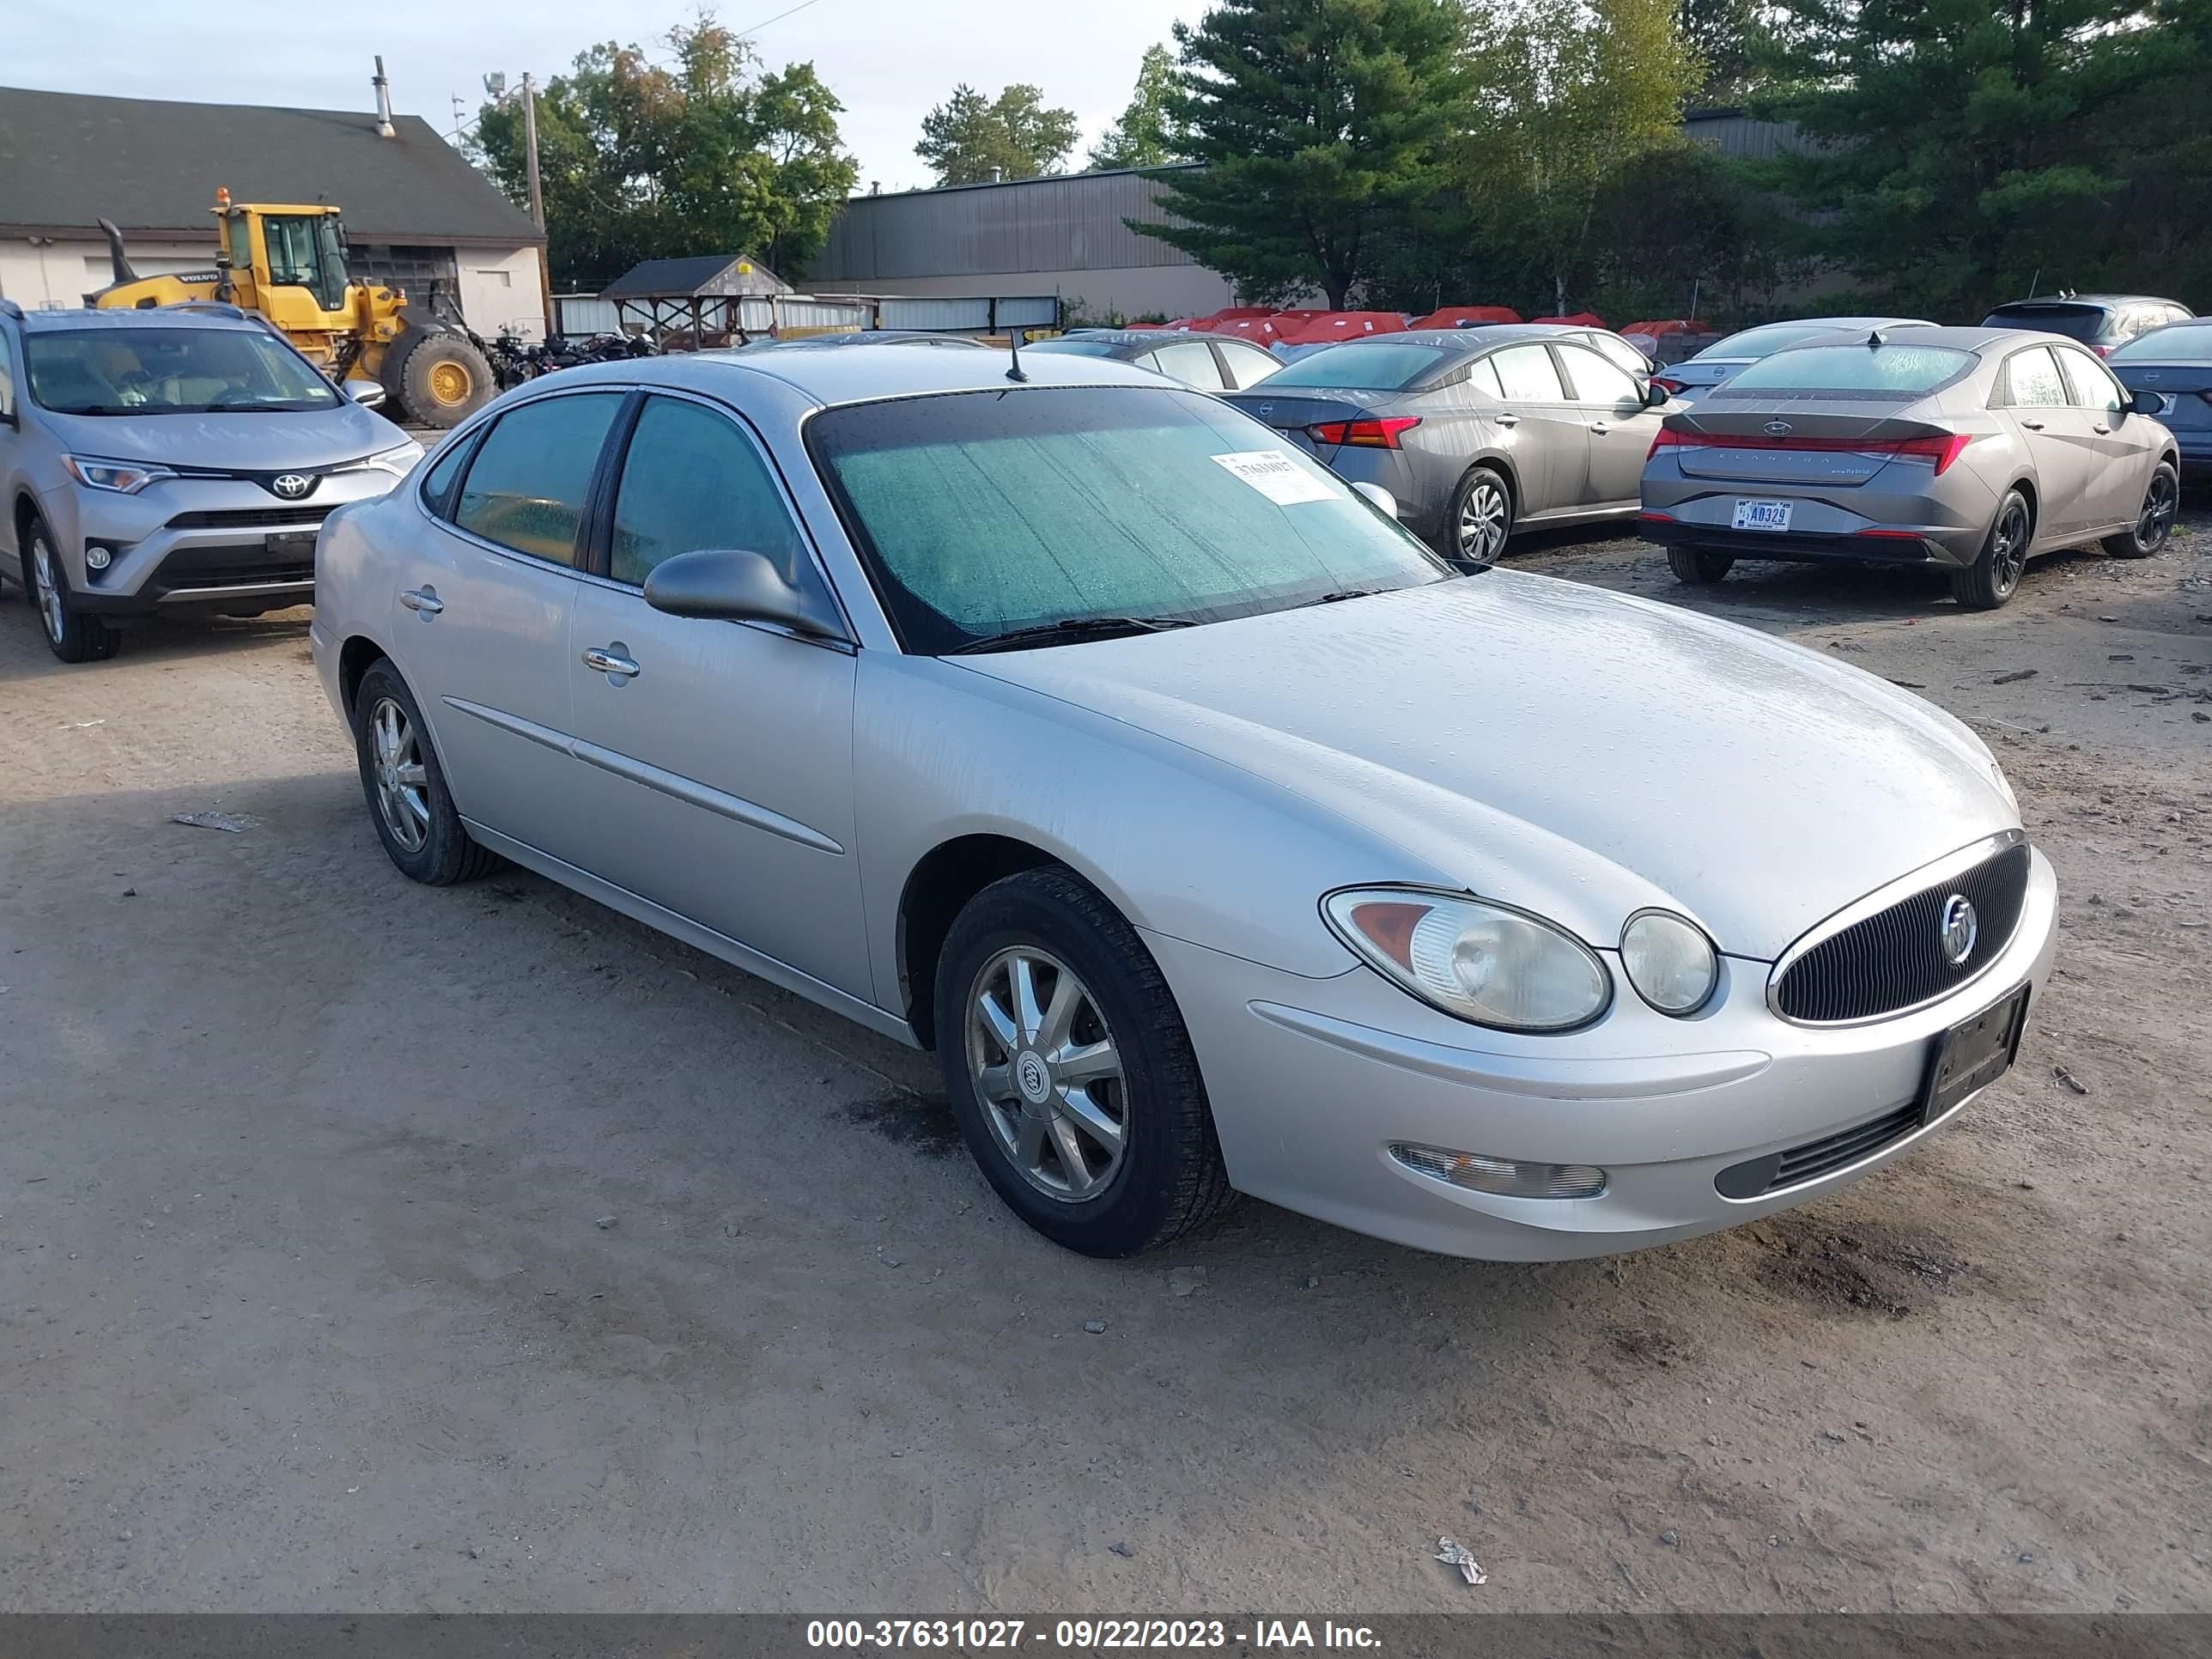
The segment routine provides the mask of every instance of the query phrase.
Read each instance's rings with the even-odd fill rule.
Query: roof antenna
[[[1026,382],[1029,378],[1019,362],[1019,349],[1026,332],[1025,329],[1016,327],[1009,330],[1009,337],[1012,362],[1006,376],[1010,381]]]
[[[1885,334],[1879,327],[1870,331],[1866,343],[1870,349],[1878,348],[1887,343]]]

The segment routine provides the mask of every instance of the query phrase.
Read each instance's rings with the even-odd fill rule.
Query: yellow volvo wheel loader
[[[142,308],[196,301],[218,301],[261,314],[336,383],[364,380],[378,382],[403,416],[420,424],[447,428],[488,400],[497,390],[491,365],[467,334],[410,303],[400,289],[349,277],[339,210],[327,205],[236,204],[220,189],[214,210],[221,237],[216,264],[211,271],[139,277],[131,269],[117,227],[101,219],[113,265],[113,284],[88,297],[100,308]]]

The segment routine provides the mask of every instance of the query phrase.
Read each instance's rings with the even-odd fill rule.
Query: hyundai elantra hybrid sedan
[[[1701,1234],[1834,1191],[1937,1133],[2010,1065],[2053,956],[2055,884],[1990,752],[1957,720],[1874,677],[1751,631],[1588,587],[1497,570],[1459,575],[1372,500],[1223,400],[1093,357],[856,346],[827,352],[667,357],[580,368],[514,391],[456,430],[399,492],[331,515],[320,539],[313,650],[330,699],[354,738],[369,821],[399,872],[441,885],[512,860],[901,1042],[935,1050],[965,1143],[1005,1203],[1047,1238],[1097,1256],[1134,1253],[1197,1226],[1237,1190],[1387,1239],[1465,1256],[1548,1260],[1615,1252]],[[1480,706],[1436,692],[1478,665]]]

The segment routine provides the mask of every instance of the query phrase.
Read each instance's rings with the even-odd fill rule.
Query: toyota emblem
[[[1778,437],[1786,436],[1791,434],[1794,428],[1789,422],[1775,419],[1765,423],[1763,429],[1768,434]]]
[[[1975,906],[1962,894],[1953,894],[1946,902],[1942,915],[1940,938],[1946,957],[1955,966],[1963,966],[1972,954],[1978,939],[1978,922]]]
[[[298,500],[307,495],[313,486],[314,480],[310,477],[295,473],[288,473],[277,476],[271,481],[271,489],[278,497],[288,500]]]

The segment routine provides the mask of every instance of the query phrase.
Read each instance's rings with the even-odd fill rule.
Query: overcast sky
[[[382,52],[398,108],[452,130],[453,94],[474,114],[484,72],[559,74],[585,46],[611,37],[662,56],[661,37],[696,9],[687,0],[383,0],[368,7],[305,8],[295,0],[227,0],[220,6],[143,8],[97,20],[79,0],[8,0],[0,85],[114,94],[329,108],[372,108],[372,54]],[[1018,0],[818,0],[769,22],[797,0],[726,0],[716,9],[724,24],[742,31],[761,23],[753,42],[770,66],[809,58],[846,106],[841,131],[860,165],[860,190],[877,179],[886,191],[932,182],[914,149],[921,117],[963,80],[988,93],[1018,80],[1040,84],[1048,103],[1075,111],[1087,146],[1126,105],[1145,46],[1166,39],[1174,19],[1200,15],[1204,0],[1125,0],[1073,12]]]

